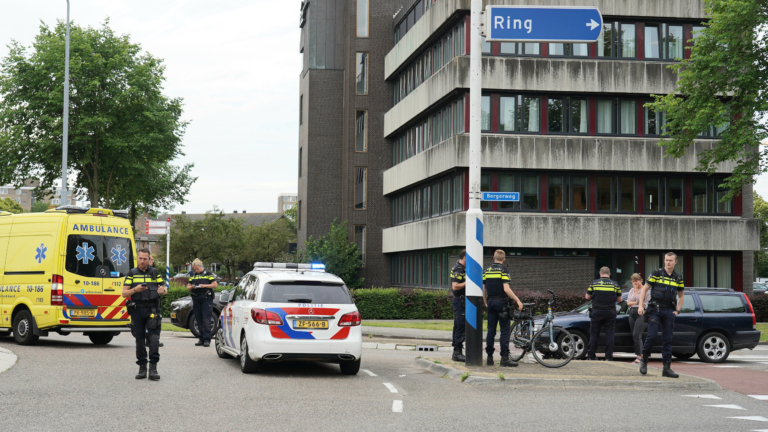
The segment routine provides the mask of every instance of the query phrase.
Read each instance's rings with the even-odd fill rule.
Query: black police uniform
[[[199,334],[199,344],[210,343],[211,339],[211,319],[214,295],[214,290],[210,288],[199,288],[199,285],[206,285],[211,284],[215,281],[215,277],[210,271],[206,270],[198,274],[193,270],[189,272],[189,283],[195,286],[191,291],[191,295],[193,302],[194,315],[198,324]]]
[[[614,338],[616,318],[617,314],[616,307],[616,299],[621,296],[621,290],[618,284],[609,278],[601,278],[592,282],[588,288],[587,292],[592,298],[590,337],[588,349],[588,359],[594,360],[599,341],[601,328],[604,329],[606,342],[605,357],[606,360],[613,360]]]
[[[504,289],[504,284],[510,282],[510,276],[507,268],[499,263],[494,263],[483,273],[483,282],[487,295],[487,304],[488,326],[486,341],[486,353],[489,359],[487,364],[492,364],[492,356],[495,350],[494,345],[497,323],[500,327],[500,345],[503,366],[507,361],[510,352],[509,347],[510,334],[511,332],[510,326],[511,320],[508,316],[505,320],[500,317],[508,297]]]
[[[641,373],[647,369],[647,360],[650,356],[659,328],[662,328],[662,348],[663,376],[677,378],[677,374],[670,369],[672,352],[671,345],[676,317],[674,313],[677,308],[678,293],[684,291],[684,282],[682,276],[673,270],[672,274],[668,274],[664,268],[659,268],[651,273],[647,280],[651,290],[651,301],[656,303],[658,307],[649,307],[645,312],[648,324],[647,331],[647,337],[642,351],[643,357],[641,367]]]
[[[463,350],[463,344],[465,340],[465,325],[466,321],[465,314],[465,288],[458,290],[453,290],[452,306],[454,314],[454,321],[452,339],[452,345],[455,351],[459,353]],[[450,272],[451,283],[464,283],[466,280],[466,271],[465,266],[458,261]]]
[[[149,289],[135,293],[129,298],[135,304],[135,308],[130,312],[132,324],[132,335],[135,337],[137,364],[143,367],[147,364],[148,357],[151,368],[159,362],[159,342],[162,322],[160,298],[158,288],[164,284],[163,278],[158,273],[155,268],[149,267],[143,271],[138,267],[130,270],[123,283],[133,289],[141,285],[146,285]],[[149,342],[149,357],[147,355],[146,344],[147,338]]]

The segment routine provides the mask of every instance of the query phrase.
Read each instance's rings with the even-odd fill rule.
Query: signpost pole
[[[171,224],[170,216],[167,220],[167,237],[166,260],[166,287],[170,288],[170,249]]]
[[[482,20],[482,0],[472,0],[471,5],[470,68],[470,124],[469,133],[470,137],[469,156],[469,209],[466,216],[466,269],[467,273],[465,311],[466,327],[466,365],[479,367],[482,363],[482,331],[483,303],[482,299],[483,247],[483,215],[480,206],[481,152],[481,138],[482,46],[481,32]]]

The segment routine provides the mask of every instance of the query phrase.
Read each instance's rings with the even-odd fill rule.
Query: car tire
[[[694,353],[684,353],[672,352],[672,355],[676,358],[682,360],[687,360],[694,356],[696,354]]]
[[[29,311],[23,310],[18,312],[13,321],[13,336],[17,344],[22,345],[31,345],[37,342],[40,336],[34,335],[33,330],[34,319]]]
[[[96,345],[104,345],[108,344],[112,340],[114,336],[108,333],[97,333],[93,334],[89,334],[88,336],[92,343]]]
[[[215,349],[217,354],[219,358],[226,359],[230,359],[233,357],[223,350],[224,340],[223,332],[220,328],[215,335],[214,341]]]
[[[355,361],[352,361],[340,363],[340,370],[343,375],[357,375],[360,369],[361,365],[361,357]]]
[[[199,339],[200,338],[200,334],[194,314],[193,313],[190,317],[188,322],[190,330],[195,337]],[[215,335],[218,329],[218,315],[212,312],[211,317],[212,322],[211,325],[211,334]]]
[[[258,362],[252,360],[248,354],[248,347],[247,340],[244,335],[241,339],[241,350],[240,359],[241,371],[246,374],[250,373],[254,373],[258,372],[259,366]]]
[[[582,360],[587,357],[587,353],[588,343],[584,334],[577,330],[569,329],[566,330],[570,333],[575,345],[575,351],[574,355],[573,360]],[[558,340],[558,344],[562,341]],[[559,354],[564,355],[564,352]]]
[[[729,355],[731,350],[730,343],[727,337],[721,333],[717,332],[709,332],[699,339],[697,349],[697,354],[702,361],[709,363],[721,363],[725,362]]]

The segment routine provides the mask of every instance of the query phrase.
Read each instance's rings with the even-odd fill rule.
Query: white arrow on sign
[[[599,26],[599,24],[593,19],[592,18],[590,23],[586,23],[586,26],[590,27],[590,30],[594,30],[595,28]]]

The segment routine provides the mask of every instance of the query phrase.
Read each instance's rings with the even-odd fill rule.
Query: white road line
[[[739,417],[729,417],[727,418],[734,419],[740,419],[747,420],[764,422],[768,422],[768,418],[767,418],[760,416],[741,416]]]
[[[398,413],[402,413],[403,411],[403,401],[401,400],[394,400],[392,406],[392,411]]]
[[[768,401],[768,395],[747,395],[750,397],[754,398],[758,400],[764,401]]]
[[[377,375],[369,370],[364,369],[360,369],[364,372],[370,376],[374,377],[378,376]]]
[[[721,400],[721,398],[717,396],[709,394],[705,394],[701,395],[682,395],[685,397],[690,397],[708,399],[712,399]]]
[[[724,404],[720,405],[703,405],[707,407],[712,407],[730,409],[742,410],[746,410],[746,408],[744,408],[738,405],[732,404]]]
[[[383,383],[390,391],[392,393],[398,393],[398,390],[390,383]]]

